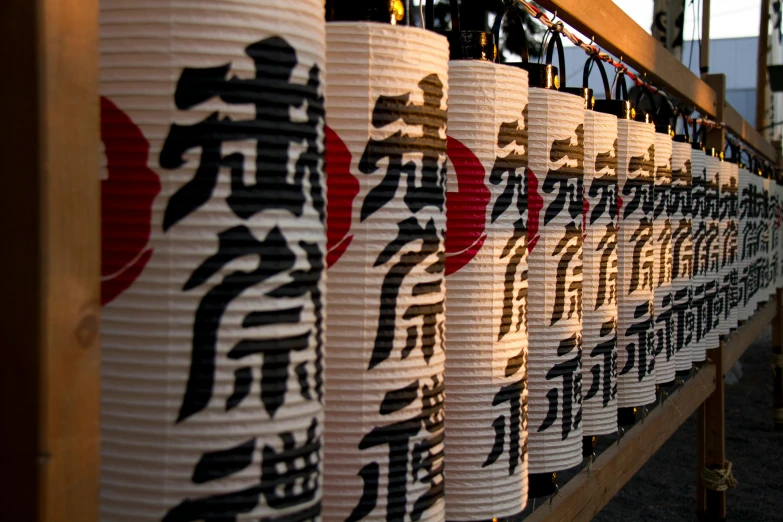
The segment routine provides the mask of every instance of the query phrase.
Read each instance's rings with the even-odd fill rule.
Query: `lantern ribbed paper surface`
[[[529,254],[528,331],[530,348],[528,362],[529,399],[528,403],[529,473],[549,473],[577,465],[582,461],[581,382],[582,320],[582,231],[584,151],[584,100],[574,95],[538,88],[529,88],[529,163],[528,184]]]
[[[775,193],[774,190],[776,186],[776,182],[766,177],[763,180],[764,191],[767,210],[765,240],[766,244],[765,289],[765,296],[763,300],[765,301],[775,295],[776,272],[777,222],[777,213]]]
[[[446,122],[448,63],[448,43],[444,37],[419,28],[356,22],[327,23],[327,180],[329,197],[335,196],[342,204],[329,207],[329,312],[326,320],[330,334],[326,355],[326,421],[324,463],[324,519],[333,521],[403,519],[434,521],[444,520],[443,483],[443,439],[445,283],[445,193],[447,150]]]
[[[691,348],[694,321],[691,306],[693,292],[692,285],[693,262],[692,221],[692,168],[691,159],[692,149],[689,143],[674,142],[672,156],[672,183],[669,209],[672,228],[672,294],[673,298],[672,331],[672,341],[674,345],[676,371],[689,371],[692,365]]]
[[[655,167],[655,130],[653,124],[618,119],[618,176],[619,194],[618,205],[619,227],[618,250],[618,341],[617,345],[618,361],[618,407],[633,407],[646,405],[655,401],[654,336],[654,280],[655,266],[653,230]]]
[[[313,520],[320,516],[321,478],[325,221],[323,165],[323,78],[325,54],[323,2],[260,0],[254,2],[138,1],[104,0],[101,5],[101,109],[106,171],[102,182],[103,244],[101,521],[174,521],[257,519]]]
[[[722,303],[721,325],[719,331],[721,335],[726,335],[732,329],[737,327],[737,317],[736,296],[738,280],[737,266],[738,190],[738,167],[735,163],[722,162],[719,179],[720,189],[719,209],[720,221],[720,278],[719,299]]]
[[[754,176],[745,168],[739,168],[738,177],[738,201],[739,205],[738,232],[738,321],[745,321],[751,317],[752,313],[751,306],[753,287],[752,282],[751,269],[756,248],[755,239],[755,227],[756,221],[754,209],[755,205],[755,188],[750,177]]]
[[[583,435],[590,436],[607,434],[617,432],[617,366],[616,357],[617,272],[617,119],[614,115],[585,111],[584,139],[585,143],[584,192],[585,203],[583,261],[584,266],[583,297],[583,350],[582,354],[583,396]]]
[[[526,193],[527,141],[527,72],[521,69],[480,61],[452,61],[449,65],[449,154],[446,251],[448,328],[446,334],[448,353],[446,360],[446,440],[445,467],[449,476],[446,520],[481,520],[512,517],[523,510],[527,496],[527,437],[526,414],[527,390],[527,200]]]
[[[705,164],[704,206],[702,208],[702,217],[704,221],[706,230],[705,247],[706,258],[705,297],[703,333],[704,350],[718,348],[722,311],[722,302],[719,298],[720,278],[720,253],[719,190],[719,178],[722,161],[718,158],[707,154]]]
[[[694,263],[692,285],[692,307],[694,324],[691,348],[691,357],[693,362],[700,362],[706,360],[706,347],[704,337],[705,325],[709,322],[705,320],[705,309],[706,305],[705,294],[709,251],[707,247],[707,222],[704,218],[705,200],[705,191],[706,155],[702,149],[693,149],[691,158],[692,164],[692,215],[693,257]]]
[[[751,266],[749,275],[750,281],[750,294],[749,311],[750,317],[754,314],[758,305],[766,299],[765,288],[765,271],[766,259],[764,234],[767,211],[764,196],[763,178],[756,174],[751,174],[750,180],[751,190],[751,210],[750,214],[753,225],[752,229],[751,250]]]
[[[672,340],[672,317],[673,311],[672,288],[673,251],[672,242],[672,224],[669,205],[671,197],[672,173],[672,140],[669,134],[655,133],[655,198],[653,230],[655,253],[655,268],[654,275],[655,297],[654,313],[655,321],[654,343],[655,367],[655,382],[659,384],[673,382],[675,375],[675,363],[674,344]]]

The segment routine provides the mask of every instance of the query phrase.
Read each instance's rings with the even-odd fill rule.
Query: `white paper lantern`
[[[272,0],[229,2],[103,0],[101,4],[101,124],[106,163],[102,187],[103,217],[101,475],[101,521],[312,520],[320,516],[321,478],[325,221],[323,163],[324,6],[316,0],[295,3]]]
[[[700,362],[706,360],[706,353],[704,332],[707,322],[705,318],[706,303],[705,296],[709,251],[707,247],[707,222],[704,217],[705,209],[705,194],[706,156],[701,148],[694,147],[692,151],[692,217],[693,255],[694,263],[692,285],[692,307],[694,323],[691,350],[692,362]]]
[[[692,164],[691,160],[692,148],[689,143],[674,141],[672,156],[672,181],[670,207],[670,216],[672,227],[672,259],[673,332],[672,336],[675,352],[675,369],[679,372],[689,371],[692,365],[691,344],[694,338],[693,333],[694,318],[691,307],[693,294],[692,281],[694,260],[693,251],[692,224]]]
[[[719,180],[722,160],[715,156],[707,154],[705,164],[705,178],[704,205],[702,209],[702,217],[704,221],[706,230],[705,249],[707,264],[705,278],[705,304],[704,309],[703,334],[704,350],[719,348],[721,329],[722,302],[719,298],[720,280],[720,244],[719,199],[720,195]]]
[[[529,338],[528,383],[529,473],[536,474],[550,473],[577,465],[582,461],[581,355],[582,343],[582,230],[584,151],[584,100],[578,96],[540,88],[529,88],[529,162],[528,183],[529,251],[528,334]]]
[[[719,208],[720,224],[720,279],[719,298],[722,302],[722,310],[720,334],[725,335],[737,326],[737,315],[736,296],[738,280],[737,263],[737,245],[738,237],[737,233],[738,201],[738,167],[736,163],[725,161],[721,163],[719,178],[720,192]]]
[[[751,318],[759,305],[763,301],[762,296],[764,288],[765,266],[764,235],[766,208],[766,204],[764,200],[763,180],[758,173],[752,173],[750,178],[752,190],[752,196],[751,213],[753,224],[751,243],[752,247],[752,258],[749,276],[750,280],[750,295],[749,312]]]
[[[653,239],[655,129],[653,125],[648,123],[618,119],[618,174],[619,196],[618,210],[619,222],[618,253],[618,344],[618,408],[628,408],[646,405],[655,401],[654,336],[654,288],[655,256]]]
[[[750,318],[751,281],[750,272],[752,256],[752,242],[754,226],[754,219],[751,214],[753,199],[752,193],[751,172],[741,165],[738,172],[738,316],[738,321],[743,322]]]
[[[329,313],[326,320],[330,334],[326,355],[326,421],[324,463],[324,519],[329,520],[381,520],[392,518],[432,521],[444,520],[443,483],[443,439],[445,283],[445,188],[447,147],[446,126],[448,62],[449,50],[446,38],[418,28],[363,22],[327,23],[327,156],[328,196],[348,194],[335,235],[330,221]]]
[[[763,180],[764,194],[766,204],[765,247],[766,251],[765,260],[765,290],[763,300],[764,302],[775,295],[775,287],[776,277],[775,268],[777,260],[776,257],[776,245],[777,211],[774,190],[776,184],[766,172]]]
[[[583,297],[583,347],[582,358],[583,432],[584,436],[606,435],[617,431],[617,357],[616,349],[617,299],[617,197],[618,193],[617,180],[617,116],[586,110],[585,115],[584,140],[585,153],[584,170],[584,193],[585,203],[583,261],[584,266]]]
[[[446,262],[447,283],[446,382],[446,439],[445,468],[448,478],[447,520],[481,520],[511,517],[523,511],[527,497],[527,293],[528,289],[526,168],[528,163],[527,94],[528,74],[522,69],[482,61],[458,60],[449,62],[449,123]]]
[[[654,311],[655,322],[654,335],[655,382],[659,384],[672,382],[675,377],[675,361],[674,344],[672,339],[673,319],[672,271],[673,267],[672,224],[669,207],[671,196],[672,174],[672,140],[670,135],[656,132],[654,157],[655,173],[655,198],[653,222],[653,235],[655,264],[654,277],[655,298]]]

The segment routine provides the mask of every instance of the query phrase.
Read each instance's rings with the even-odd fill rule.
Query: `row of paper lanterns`
[[[781,285],[780,186],[633,119],[627,102],[585,110],[586,98],[535,85],[554,78],[551,68],[526,69],[492,62],[493,44],[466,42],[488,52],[489,60],[450,59],[447,38],[421,29],[368,22],[324,23],[324,7],[318,0],[229,2],[103,0],[101,16],[101,65],[103,168],[102,520],[380,520],[481,520],[514,516],[527,504],[528,477],[573,467],[582,461],[584,438],[616,432],[618,409],[646,406],[656,400],[656,384],[669,383],[694,363]]]

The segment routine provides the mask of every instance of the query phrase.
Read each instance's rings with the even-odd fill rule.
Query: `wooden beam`
[[[761,133],[766,125],[767,80],[767,66],[769,43],[769,24],[770,0],[761,0],[761,7],[758,45],[757,68],[756,114],[755,128]]]
[[[543,505],[526,518],[524,522],[565,521],[581,522],[591,520],[672,435],[677,429],[704,401],[715,390],[716,374],[714,365],[706,365],[678,391],[669,396],[663,404],[653,409],[644,421],[634,426],[619,442],[614,444],[596,459],[589,471],[583,470],[563,487],[553,500]]]
[[[703,406],[704,429],[704,467],[710,469],[722,469],[726,463],[725,442],[725,393],[723,377],[726,370],[722,367],[723,361],[722,355],[723,341],[719,347],[707,351],[708,361],[715,366],[715,389],[706,400]],[[704,514],[705,520],[709,522],[718,522],[726,520],[726,491],[718,491],[706,489],[706,510]]]
[[[774,164],[778,164],[778,154],[775,147],[770,143],[741,116],[732,106],[727,103],[724,109],[724,121],[728,128],[742,140],[759,154],[765,157]]]
[[[5,69],[13,73],[0,83],[0,111],[6,124],[0,130],[0,170],[3,174],[3,187],[0,191],[0,232],[4,249],[0,264],[3,275],[0,293],[6,300],[0,320],[6,358],[0,368],[0,388],[5,399],[0,444],[4,449],[4,474],[10,478],[2,489],[3,520],[51,522],[98,521],[100,368],[99,334],[100,254],[100,219],[98,65],[98,0],[26,0],[0,2],[0,44]]]
[[[559,18],[585,35],[594,36],[598,45],[617,56],[641,73],[646,73],[654,84],[663,88],[669,93],[694,106],[701,112],[714,118],[717,112],[717,105],[715,93],[706,83],[698,78],[670,52],[643,29],[610,0],[541,0],[537,2],[552,12],[556,10]]]
[[[701,18],[702,25],[701,29],[700,54],[700,76],[702,80],[706,80],[709,73],[710,47],[710,30],[711,8],[711,0],[703,0]]]
[[[729,371],[750,346],[774,319],[778,311],[777,299],[771,299],[755,313],[753,317],[740,327],[725,340],[724,345],[721,365],[725,372]]]

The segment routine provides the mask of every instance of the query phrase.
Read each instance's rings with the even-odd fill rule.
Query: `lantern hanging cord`
[[[569,30],[562,21],[553,21],[540,9],[525,0],[513,0],[533,17],[543,24],[551,33],[560,33],[578,47],[584,50],[588,55],[597,57],[628,77],[639,87],[647,90],[654,94],[659,94],[668,98],[667,94],[661,89],[642,79],[639,75],[632,72],[620,60],[616,60],[593,43],[593,40],[589,43],[583,41]],[[694,124],[716,129],[724,128],[725,124],[713,121],[707,118],[693,118],[688,115],[682,115],[689,124]]]
[[[702,471],[702,479],[704,480],[706,489],[719,492],[728,490],[728,489],[737,487],[737,482],[732,473],[732,463],[729,461],[725,461],[725,468],[713,469],[704,468]]]

